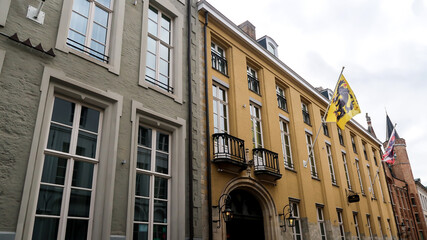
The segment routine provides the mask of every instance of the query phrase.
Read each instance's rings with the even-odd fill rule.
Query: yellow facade
[[[258,44],[208,3],[203,1],[199,5],[199,17],[202,42],[206,41],[207,51],[207,73],[208,97],[210,152],[210,167],[211,195],[212,206],[208,206],[212,211],[212,239],[233,239],[226,227],[233,226],[218,215],[218,200],[224,194],[230,194],[233,190],[242,189],[252,194],[261,206],[265,239],[293,239],[289,227],[285,233],[282,224],[283,218],[279,215],[284,207],[292,201],[298,203],[301,228],[301,239],[322,239],[317,207],[323,208],[325,230],[327,239],[340,239],[340,232],[337,210],[342,210],[343,223],[346,239],[358,239],[353,216],[356,212],[361,239],[371,239],[367,219],[369,214],[372,235],[377,238],[396,239],[397,233],[389,196],[380,159],[380,142],[354,121],[350,121],[343,132],[344,145],[340,145],[336,124],[328,123],[329,136],[325,135],[322,128],[321,116],[326,111],[327,101],[311,86],[279,60]],[[257,175],[252,164],[233,173],[213,161],[216,148],[211,138],[214,133],[213,84],[227,92],[228,126],[227,130],[228,134],[243,140],[248,153],[244,161],[255,160],[252,154],[253,138],[250,105],[255,104],[261,109],[261,116],[263,148],[267,149],[278,154],[278,165],[281,176],[278,180],[264,180]],[[285,168],[279,119],[288,123],[293,169]],[[224,50],[228,73],[224,74],[212,67],[212,43]],[[314,145],[315,164],[318,177],[312,177],[307,147],[306,134],[310,134],[313,141],[319,131],[318,137]],[[256,71],[259,84],[259,94],[248,89],[248,66]],[[279,108],[276,92],[276,85],[284,89],[288,112]],[[336,184],[332,181],[326,145],[330,143]],[[311,124],[306,124],[303,120],[301,102],[307,105]],[[352,190],[348,188],[342,154],[345,153]],[[347,196],[358,192],[361,202],[348,203]],[[360,175],[364,191],[362,195],[356,165],[356,158],[359,162]],[[367,164],[372,178],[375,199],[369,189],[370,184]],[[357,151],[353,152],[352,135]],[[363,151],[365,145],[367,156],[366,160]],[[374,153],[378,163],[373,162]],[[374,180],[378,169],[380,174]],[[206,39],[202,36],[205,28]],[[225,202],[221,199],[220,206]],[[221,223],[216,222],[219,218]]]

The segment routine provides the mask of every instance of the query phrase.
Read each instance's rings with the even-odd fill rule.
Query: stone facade
[[[108,61],[97,59],[66,44],[69,24],[72,13],[73,0],[45,1],[42,10],[45,21],[41,24],[26,17],[28,6],[38,7],[40,1],[5,1],[0,3],[1,13],[6,12],[0,18],[0,94],[2,98],[0,107],[0,239],[30,239],[33,231],[35,214],[39,213],[38,196],[48,132],[53,101],[59,96],[75,103],[99,109],[102,115],[101,134],[99,138],[98,171],[97,176],[93,181],[96,187],[92,196],[94,203],[90,208],[93,215],[93,227],[89,229],[90,239],[131,239],[134,231],[133,224],[135,197],[135,175],[137,163],[137,138],[139,124],[159,131],[165,131],[170,137],[170,171],[167,177],[169,185],[168,229],[171,239],[202,238],[202,202],[200,160],[203,149],[201,134],[203,127],[200,123],[201,119],[199,70],[196,64],[199,60],[196,1],[166,1],[114,1],[107,28],[109,32],[106,36]],[[147,45],[147,25],[150,5],[170,19],[173,51],[169,69],[172,75],[168,84],[173,87],[173,91],[166,90],[145,80]],[[188,46],[187,8],[190,3],[190,48]],[[40,43],[46,53],[52,47],[55,57],[34,49]],[[96,11],[109,8],[96,3],[92,8],[99,7]],[[189,150],[189,135],[192,135],[191,156]],[[188,99],[190,87],[192,92],[192,102]],[[19,38],[14,40],[9,38],[16,33]],[[190,105],[192,110],[192,118],[188,119]],[[186,55],[189,49],[191,53],[189,62]],[[190,155],[193,169],[189,169]],[[194,206],[190,212],[190,199]],[[27,38],[33,47],[27,42],[22,44]],[[191,183],[193,192],[188,191]],[[187,85],[190,76],[191,86]]]

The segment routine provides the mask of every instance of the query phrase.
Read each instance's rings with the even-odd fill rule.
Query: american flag
[[[395,128],[394,128],[390,137],[387,147],[385,151],[385,153],[382,157],[382,161],[384,161],[389,164],[394,164],[395,160],[394,156],[394,152],[395,136]]]

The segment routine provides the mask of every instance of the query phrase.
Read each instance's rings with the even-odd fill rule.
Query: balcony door
[[[228,121],[228,106],[227,91],[223,88],[218,85],[213,84],[212,88],[213,100],[213,113],[214,133],[222,133],[229,134]],[[221,138],[222,141],[215,142],[215,147],[214,145],[215,152],[220,153],[229,154],[229,143],[227,138]]]
[[[230,193],[231,199],[231,208],[233,212],[233,219],[226,224],[227,240],[253,239],[260,240],[265,239],[262,209],[260,204],[256,198],[250,193],[246,191],[240,189],[236,189]]]

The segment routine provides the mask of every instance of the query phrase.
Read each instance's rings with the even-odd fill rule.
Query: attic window
[[[273,55],[277,56],[276,52],[276,48],[273,44],[269,42],[267,45],[267,50],[273,54]]]

